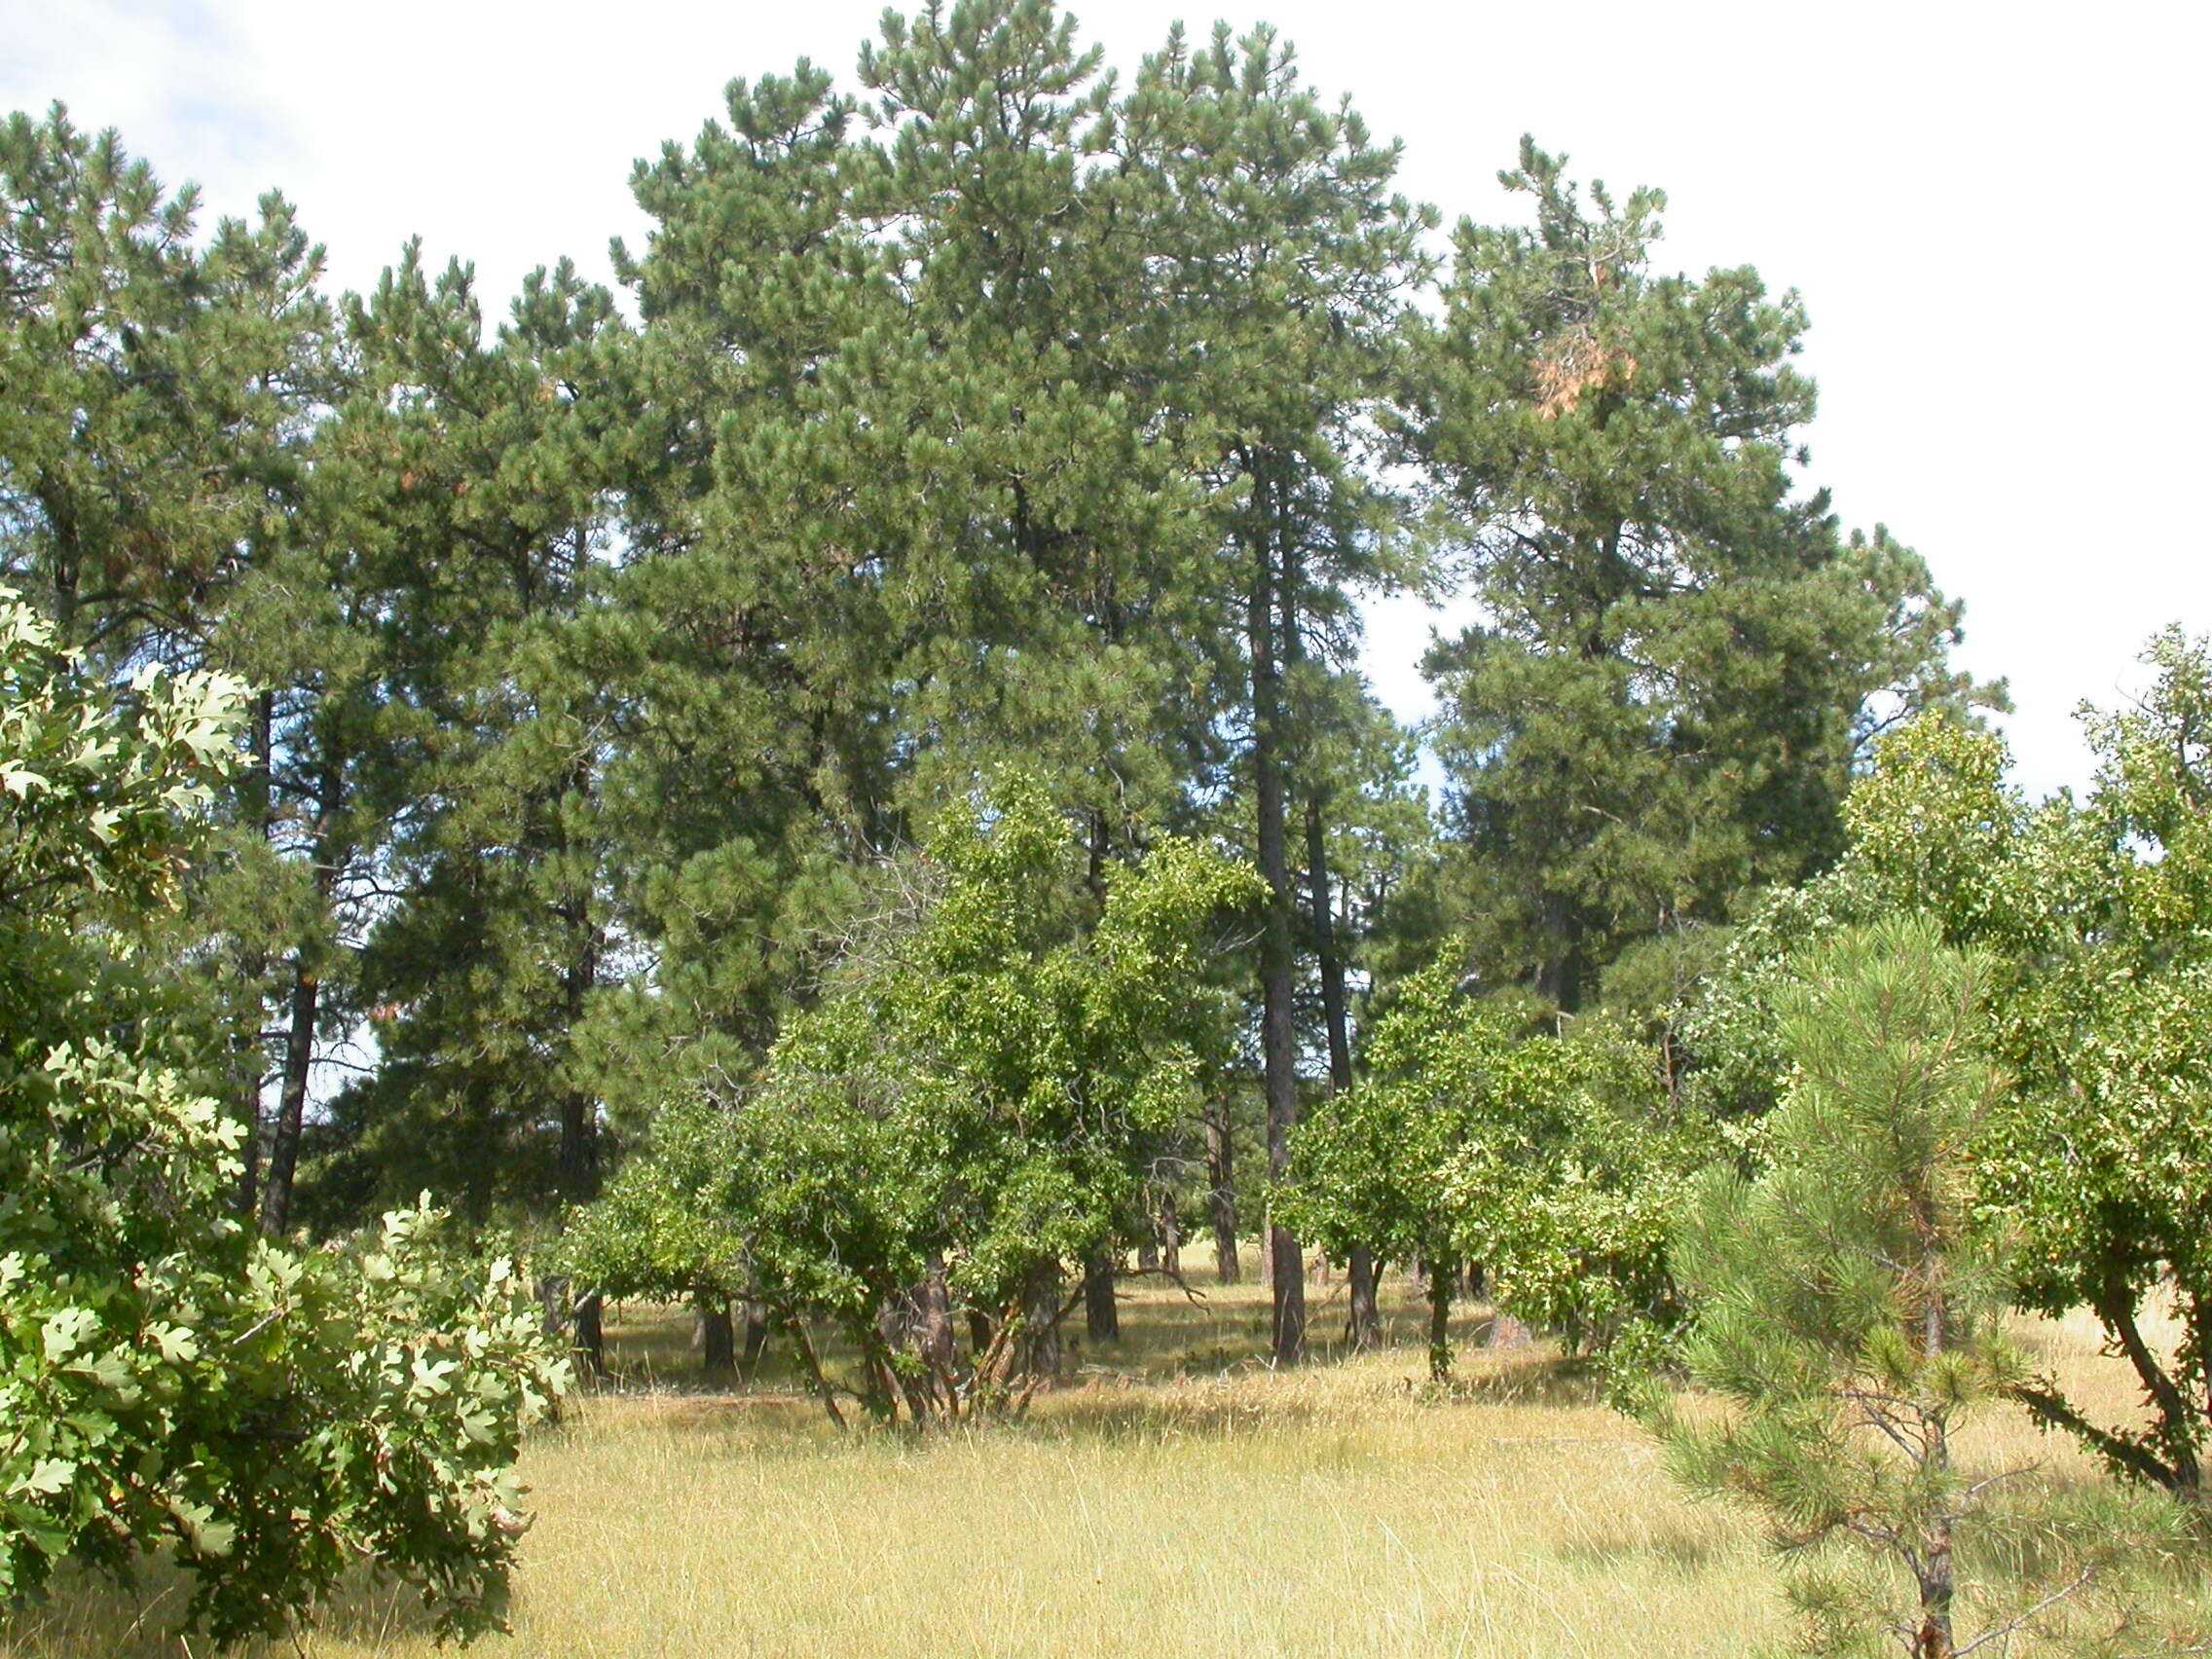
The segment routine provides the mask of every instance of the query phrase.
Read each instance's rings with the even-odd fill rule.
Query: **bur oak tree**
[[[224,1642],[304,1621],[362,1560],[418,1587],[441,1631],[467,1636],[499,1625],[516,1540],[527,1525],[512,1468],[521,1434],[566,1382],[508,1264],[461,1266],[439,1249],[426,1207],[388,1213],[380,1232],[348,1248],[301,1252],[264,1237],[232,1211],[244,1126],[194,1079],[227,1072],[192,982],[167,973],[142,930],[178,900],[188,866],[208,855],[208,809],[235,756],[245,688],[225,676],[142,669],[111,687],[11,590],[0,590],[0,1594],[36,1593],[65,1559],[128,1579],[144,1550],[166,1548],[193,1587],[186,1617]]]

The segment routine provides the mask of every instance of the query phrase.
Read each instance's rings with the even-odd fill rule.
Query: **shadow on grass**
[[[250,1641],[219,1650],[209,1637],[189,1632],[184,1619],[193,1589],[191,1578],[163,1556],[141,1561],[129,1585],[120,1584],[65,1563],[41,1595],[15,1606],[0,1605],[0,1652],[16,1659],[199,1659],[222,1650],[238,1659],[273,1659],[304,1651],[291,1638]],[[313,1631],[375,1650],[393,1641],[424,1639],[433,1632],[433,1620],[415,1590],[391,1580],[380,1581],[365,1568],[350,1575],[313,1619]]]
[[[1018,1430],[1032,1438],[1111,1445],[1143,1445],[1194,1439],[1226,1440],[1301,1428],[1321,1415],[1312,1399],[1270,1393],[1226,1380],[1219,1383],[1175,1384],[1139,1382],[1059,1389],[1042,1398]]]
[[[1094,1340],[1077,1329],[1064,1334],[1063,1382],[1040,1394],[1018,1423],[983,1419],[957,1425],[962,1432],[1016,1432],[1044,1439],[1127,1444],[1294,1431],[1344,1413],[1350,1399],[1344,1391],[1300,1388],[1295,1379],[1327,1374],[1357,1356],[1336,1328],[1343,1312],[1341,1288],[1310,1296],[1312,1353],[1306,1367],[1277,1372],[1269,1361],[1270,1306],[1265,1285],[1212,1286],[1191,1295],[1154,1283],[1123,1296],[1117,1336]],[[713,1383],[700,1377],[687,1309],[632,1306],[610,1310],[607,1339],[610,1372],[581,1402],[585,1421],[611,1400],[622,1420],[708,1434],[736,1451],[806,1453],[836,1439],[796,1373],[786,1338],[772,1340],[757,1370],[741,1383]],[[1485,1347],[1493,1327],[1487,1307],[1468,1306],[1453,1320],[1459,1375],[1441,1384],[1425,1378],[1426,1309],[1411,1283],[1393,1275],[1381,1297],[1389,1373],[1374,1374],[1354,1391],[1421,1402],[1578,1408],[1599,1403],[1603,1392],[1589,1365],[1532,1347],[1506,1352]],[[837,1332],[816,1330],[816,1345],[832,1375],[846,1371],[849,1360]]]
[[[1710,1533],[1664,1526],[1639,1534],[1575,1540],[1558,1544],[1552,1552],[1562,1563],[1596,1577],[1613,1577],[1641,1566],[1653,1566],[1685,1578],[1695,1577],[1714,1566],[1728,1550],[1724,1544]]]

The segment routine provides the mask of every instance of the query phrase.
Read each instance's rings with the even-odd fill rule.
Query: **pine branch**
[[[2085,1586],[2094,1574],[2094,1567],[2083,1568],[2070,1583],[2052,1592],[2002,1625],[1993,1628],[1954,1650],[1953,1659],[1963,1659],[1984,1645],[1994,1641],[2007,1641],[2046,1610],[2072,1596]]]

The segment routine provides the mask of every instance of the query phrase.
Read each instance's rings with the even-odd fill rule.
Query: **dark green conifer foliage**
[[[229,589],[253,561],[287,538],[286,513],[299,498],[301,448],[313,405],[328,391],[320,350],[329,313],[314,289],[322,265],[279,195],[264,197],[258,222],[224,219],[203,246],[194,241],[197,191],[166,194],[146,161],[129,159],[114,132],[81,133],[57,104],[43,124],[14,113],[0,129],[0,573],[55,618],[61,640],[110,667],[143,654],[203,662]]]
[[[1986,697],[1944,665],[1961,608],[1935,590],[1920,560],[1885,535],[1841,536],[1823,495],[1791,496],[1797,429],[1813,415],[1813,386],[1789,365],[1806,322],[1795,294],[1772,298],[1751,269],[1715,270],[1699,281],[1648,270],[1665,198],[1645,189],[1619,203],[1599,185],[1586,201],[1556,159],[1527,141],[1504,185],[1534,200],[1532,228],[1458,227],[1441,324],[1425,331],[1413,447],[1462,513],[1472,587],[1487,620],[1437,651],[1429,664],[1447,706],[1442,744],[1456,784],[1449,814],[1471,862],[1460,873],[1485,973],[1527,981],[1566,1009],[1579,1005],[1621,944],[1692,919],[1724,920],[1734,896],[1751,885],[1798,879],[1841,851],[1839,798],[1868,736],[1906,710]]]
[[[373,628],[382,704],[359,810],[378,826],[379,875],[387,899],[361,919],[361,976],[347,1014],[371,1024],[380,1051],[376,1074],[335,1101],[319,1173],[331,1215],[432,1186],[478,1217],[500,1205],[591,1196],[597,1176],[597,1088],[574,1051],[575,1034],[608,969],[609,838],[600,799],[626,682],[600,618],[608,496],[627,441],[621,328],[606,292],[579,282],[567,263],[529,277],[508,324],[488,344],[465,270],[427,276],[412,249],[372,297],[348,308],[360,386],[324,433],[332,543],[351,549],[358,580],[378,596]]]
[[[657,226],[643,256],[622,261],[644,312],[643,365],[664,424],[645,446],[656,458],[633,500],[621,604],[653,620],[637,751],[636,933],[653,953],[653,991],[613,1001],[598,1026],[608,1052],[674,1051],[697,1076],[745,1077],[806,981],[817,942],[855,901],[856,876],[952,800],[1018,759],[1085,818],[1092,911],[1117,866],[1181,816],[1216,763],[1235,647],[1214,563],[1217,531],[1183,434],[1197,417],[1161,389],[1172,311],[1152,272],[1159,204],[1130,164],[1099,156],[1112,88],[1049,5],[969,5],[887,24],[860,66],[866,106],[840,99],[816,70],[731,87],[728,120],[637,172],[637,193]],[[1142,1233],[1142,1196],[1132,1194],[1122,1226]]]
[[[232,1046],[235,1076],[218,1086],[256,1123],[268,1076],[297,1104],[313,1048],[300,1048],[303,975],[316,975],[338,870],[344,866],[323,808],[312,803],[324,773],[313,711],[351,672],[330,622],[350,602],[301,527],[314,412],[337,393],[329,309],[315,290],[322,263],[280,196],[264,197],[258,221],[223,220],[203,244],[194,240],[196,192],[165,193],[146,162],[129,159],[114,133],[82,134],[57,105],[43,124],[14,114],[0,133],[0,572],[54,617],[60,641],[111,675],[147,660],[225,668],[262,687],[245,738],[253,758],[232,784],[229,832],[197,879],[195,907],[164,928],[166,944],[198,961]],[[247,1139],[244,1201],[256,1200],[258,1139]],[[282,1036],[272,1056],[262,1036],[272,1002]]]

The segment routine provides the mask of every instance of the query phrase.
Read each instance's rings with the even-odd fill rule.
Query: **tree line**
[[[268,1231],[344,1226],[427,1185],[481,1221],[584,1202],[669,1099],[753,1075],[792,1012],[815,1000],[822,941],[867,908],[874,873],[1017,762],[1076,827],[1092,927],[1115,877],[1164,837],[1197,834],[1259,869],[1252,935],[1215,966],[1232,1062],[1211,1082],[1209,1196],[1233,1249],[1239,1151],[1280,1179],[1301,1099],[1347,1085],[1352,989],[1459,933],[1467,970],[1574,1013],[1632,947],[1726,917],[1737,895],[1833,859],[1844,786],[1882,720],[1973,695],[1943,662],[1958,611],[1887,536],[1847,536],[1792,470],[1812,387],[1790,368],[1804,316],[1746,268],[1692,280],[1650,271],[1661,198],[1580,192],[1531,144],[1503,181],[1535,209],[1530,227],[1459,226],[1440,258],[1433,212],[1391,193],[1396,151],[1313,92],[1272,32],[1171,40],[1124,81],[1048,6],[1007,4],[893,19],[860,57],[856,94],[811,66],[730,86],[726,115],[635,169],[647,244],[613,250],[624,304],[560,263],[533,275],[492,330],[465,266],[427,271],[412,246],[367,295],[325,296],[316,252],[280,198],[195,240],[192,200],[60,114],[8,128],[7,577],[103,673],[152,661],[233,672],[256,687],[243,772],[224,800],[229,847],[195,885],[211,994],[225,1000],[251,1203]],[[1414,745],[1355,674],[1359,595],[1396,584],[1478,599],[1486,622],[1434,652],[1449,801],[1432,821],[1413,784]],[[1304,1346],[1298,1272],[1277,1272],[1280,1357]]]

